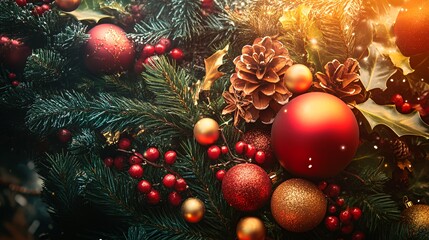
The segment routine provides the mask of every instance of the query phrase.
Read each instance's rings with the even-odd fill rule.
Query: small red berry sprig
[[[399,112],[403,114],[407,114],[412,112],[413,108],[411,104],[406,100],[404,100],[403,96],[400,94],[394,94],[391,98],[391,102],[394,103],[397,110]]]
[[[140,180],[137,184],[137,191],[144,195],[148,204],[155,205],[161,201],[161,193],[154,187],[161,185],[167,189],[171,190],[167,198],[169,203],[173,206],[179,206],[182,201],[180,193],[186,191],[188,188],[186,181],[175,171],[169,166],[173,165],[176,161],[177,157],[177,153],[172,150],[165,152],[163,160],[163,163],[158,163],[161,154],[156,147],[150,147],[142,154],[131,148],[132,148],[132,143],[130,139],[126,137],[121,137],[118,142],[118,147],[117,152],[128,154],[128,165],[124,155],[119,155],[114,158],[110,157],[105,158],[104,162],[107,167],[115,167],[118,171],[122,171],[127,166],[129,166],[128,173],[132,178]],[[157,168],[162,168],[168,172],[162,179],[161,183],[152,183],[146,179],[143,179],[144,173],[144,166],[149,166]]]
[[[324,223],[327,230],[333,232],[341,234],[343,236],[347,236],[351,235],[352,240],[361,240],[365,239],[365,234],[361,231],[354,231],[355,229],[354,223],[360,219],[362,215],[362,211],[360,208],[356,207],[345,206],[345,199],[340,197],[341,189],[339,185],[331,183],[329,184],[325,181],[323,181],[318,184],[319,189],[324,192],[328,200],[328,207],[327,212],[328,214],[325,218]]]
[[[177,61],[179,61],[183,60],[184,56],[185,56],[183,51],[179,48],[174,48],[170,50],[172,44],[171,45],[171,40],[167,38],[161,38],[158,42],[158,43],[154,45],[148,44],[145,45],[142,50],[139,58],[136,62],[134,68],[134,69],[136,73],[140,73],[144,71],[145,65],[153,65],[159,55],[163,55],[167,53],[168,49],[169,51],[170,49],[169,56],[173,59]]]

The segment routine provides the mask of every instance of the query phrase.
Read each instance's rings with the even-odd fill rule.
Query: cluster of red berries
[[[130,25],[138,22],[142,20],[144,16],[143,12],[144,10],[143,5],[139,4],[133,4],[135,5],[130,5],[127,7],[127,11],[131,14],[129,16],[128,14],[124,20],[126,24]]]
[[[155,189],[150,181],[143,179],[144,171],[143,165],[151,166],[144,161],[148,161],[155,164],[159,161],[161,155],[158,149],[154,147],[149,147],[143,154],[136,152],[128,158],[128,165],[125,157],[122,154],[115,157],[108,157],[104,159],[104,162],[107,167],[114,167],[120,171],[129,166],[128,173],[133,179],[141,179],[137,185],[137,189],[140,193],[145,194],[148,203],[154,205],[159,203],[161,199],[161,195],[159,191]],[[188,186],[185,180],[169,173],[164,176],[162,180],[162,184],[165,188],[174,190],[169,193],[168,198],[169,203],[174,206],[180,205],[182,198],[180,193],[186,190]],[[176,162],[177,154],[175,151],[171,150],[164,153],[164,164],[168,165],[172,165]],[[118,148],[124,150],[129,150],[133,144],[129,138],[123,137],[118,140]]]
[[[401,113],[406,114],[410,113],[413,109],[412,105],[407,101],[404,101],[403,96],[399,94],[394,94],[391,98],[391,102],[395,104],[397,111]]]
[[[328,215],[324,221],[326,229],[332,232],[340,232],[341,235],[346,236],[352,234],[351,237],[352,240],[365,240],[365,234],[359,230],[354,232],[354,227],[353,223],[361,218],[362,214],[361,209],[357,207],[353,207],[345,206],[345,202],[344,198],[339,197],[341,190],[340,186],[336,184],[329,184],[325,181],[319,182],[319,189],[324,192],[328,199],[329,204],[327,209]]]
[[[201,0],[201,9],[204,16],[208,16],[209,15],[214,11],[214,0]]]
[[[39,16],[52,9],[50,7],[48,4],[45,3],[41,5],[36,5],[33,10],[33,14],[37,16]],[[18,6],[23,7],[27,5],[27,0],[15,0],[15,2]],[[45,2],[50,2],[48,1],[47,1]]]
[[[15,73],[11,72],[9,73],[8,74],[8,78],[11,82],[11,85],[14,87],[18,87],[20,83],[16,78],[17,78],[17,75]]]
[[[171,47],[171,41],[167,38],[161,38],[157,44],[155,45],[146,44],[143,48],[140,55],[139,59],[136,62],[134,68],[136,73],[140,73],[144,71],[144,65],[151,64],[155,61],[157,56],[155,55],[164,55]],[[184,58],[184,54],[182,50],[178,48],[174,48],[169,52],[169,56],[173,59],[177,61],[179,61],[183,59]]]

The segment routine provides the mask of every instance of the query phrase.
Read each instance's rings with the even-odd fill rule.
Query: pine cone
[[[361,103],[367,100],[367,95],[365,90],[360,80],[359,72],[360,68],[357,60],[349,58],[342,64],[337,60],[330,62],[325,65],[325,73],[320,72],[316,73],[316,77],[319,81],[314,84],[315,87],[321,89],[326,92],[336,96],[342,100],[347,103]]]
[[[410,160],[411,156],[412,156],[409,148],[407,144],[403,141],[399,139],[397,139],[393,141],[393,152],[395,156],[395,160],[399,162],[403,162],[407,160]]]
[[[281,42],[273,40],[269,37],[255,39],[253,46],[247,45],[242,48],[242,54],[234,59],[234,63],[236,66],[236,73],[232,74],[230,79],[234,94],[238,95],[242,98],[248,98],[250,102],[243,109],[249,117],[245,118],[246,122],[254,122],[259,119],[262,122],[266,124],[272,123],[277,112],[288,100],[291,94],[285,85],[284,75],[286,71],[293,63],[289,56],[288,52]],[[241,116],[244,114],[238,114]]]

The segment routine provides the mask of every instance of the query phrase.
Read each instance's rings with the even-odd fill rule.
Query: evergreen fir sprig
[[[99,141],[98,141],[96,133],[92,130],[87,128],[83,128],[80,133],[74,133],[73,136],[72,140],[69,146],[68,145],[68,150],[74,155],[82,155],[87,154],[93,152],[98,152],[101,148]]]
[[[173,27],[170,23],[161,19],[153,18],[146,21],[142,21],[134,25],[134,29],[135,33],[129,33],[127,36],[131,38],[135,42],[142,44],[150,43],[151,44],[155,44],[160,38],[165,37],[169,37],[172,35]]]
[[[177,39],[187,41],[191,40],[193,36],[201,35],[204,29],[203,26],[203,19],[201,13],[201,2],[196,0],[171,0],[171,10],[170,14],[172,20],[172,24],[175,30],[173,37],[173,39]]]
[[[66,56],[75,56],[81,53],[81,49],[84,43],[88,40],[89,36],[86,32],[87,30],[87,26],[78,21],[74,21],[70,20],[66,26],[61,31],[54,35],[50,38],[47,39],[50,41],[47,45],[62,53]]]

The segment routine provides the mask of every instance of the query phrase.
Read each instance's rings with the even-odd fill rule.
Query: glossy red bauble
[[[2,47],[0,57],[0,62],[1,62],[10,70],[16,71],[19,72],[23,70],[26,64],[28,57],[32,54],[32,50],[21,42],[16,40],[10,40],[11,45]]]
[[[398,94],[394,94],[391,98],[391,102],[394,103],[397,108],[401,107],[404,103],[404,100],[402,95]]]
[[[222,190],[223,196],[227,203],[231,205],[234,208],[241,211],[253,211],[258,209],[267,203],[271,195],[271,188],[272,186],[271,181],[266,172],[260,167],[254,164],[238,164],[227,171],[222,182]]]
[[[209,159],[214,160],[218,160],[221,154],[221,149],[220,147],[216,145],[213,145],[208,148],[207,152]]]
[[[426,33],[429,28],[429,1],[423,0],[411,0],[406,2],[401,9],[397,17],[396,22],[394,26],[394,33],[396,37],[396,43],[402,53],[406,56],[411,56],[427,52],[429,51],[429,34]]]
[[[16,74],[11,72],[11,73],[8,74],[8,78],[11,79],[15,79],[16,78]]]
[[[150,182],[146,180],[142,180],[138,183],[137,188],[139,192],[147,194],[148,193],[152,190],[152,186]]]
[[[328,208],[328,212],[332,214],[336,213],[337,211],[337,207],[333,205],[330,205]]]
[[[138,179],[142,177],[144,172],[144,171],[143,167],[139,164],[135,164],[131,166],[128,171],[129,175],[133,178]]]
[[[182,192],[186,190],[187,188],[187,184],[185,180],[186,179],[180,178],[178,180],[177,178],[175,185],[174,184],[174,189],[178,192]]]
[[[299,96],[287,103],[278,113],[274,121],[271,132],[273,149],[280,163],[286,170],[294,175],[309,178],[316,179],[333,177],[338,174],[350,163],[356,152],[359,142],[359,129],[355,116],[348,106],[338,98],[330,94],[317,92],[311,92]]]
[[[173,165],[175,162],[177,158],[177,153],[175,151],[169,150],[171,151],[167,151],[164,155],[164,159],[165,163],[169,165]]]
[[[177,192],[173,191],[174,192],[169,193],[168,198],[169,203],[173,206],[179,206],[181,203],[182,199],[181,195]]]
[[[341,207],[345,204],[345,202],[344,198],[338,198],[336,201],[337,205]]]
[[[159,203],[161,198],[160,194],[157,190],[153,189],[146,195],[147,199],[147,202],[152,205],[155,205]]]
[[[143,156],[149,161],[153,162],[157,161],[160,155],[160,153],[158,149],[154,147],[152,147],[150,148],[145,151]]]
[[[412,107],[410,103],[406,102],[404,103],[403,103],[400,109],[400,112],[404,114],[407,114],[411,112],[412,111]]]
[[[176,177],[172,174],[166,174],[163,178],[162,182],[165,187],[169,188],[173,188],[175,186],[176,182]]]
[[[113,74],[125,71],[131,68],[133,64],[135,52],[133,43],[128,39],[125,32],[118,26],[111,24],[100,24],[91,29],[88,33],[89,37],[90,37],[86,45],[84,60],[87,69],[94,73]]]
[[[221,150],[222,154],[226,155],[227,154],[229,150],[227,146],[221,146]]]

